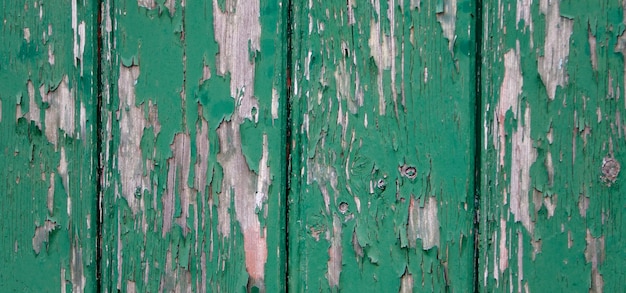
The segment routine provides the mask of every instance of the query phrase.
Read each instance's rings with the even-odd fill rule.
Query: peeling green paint
[[[286,124],[283,81],[286,64],[286,4],[279,2],[245,2],[145,1],[105,1],[104,36],[105,84],[112,85],[104,97],[105,140],[103,150],[106,156],[104,169],[103,292],[122,291],[152,292],[163,291],[229,291],[256,290],[275,292],[284,290],[285,262],[285,163],[285,150],[275,145],[284,145]],[[272,117],[272,100],[275,94],[280,98],[279,118]]]
[[[624,220],[621,175],[616,164],[624,161],[623,119],[620,113],[624,105],[624,62],[621,45],[624,9],[621,1],[485,1],[483,19],[490,21],[484,23],[483,68],[484,149],[481,169],[482,179],[479,285],[484,291],[556,291],[615,292],[623,290],[625,252],[623,248]]]
[[[4,291],[40,291],[46,288],[50,290],[92,292],[96,291],[96,249],[97,223],[96,196],[97,176],[96,130],[97,116],[96,60],[97,5],[92,1],[29,1],[23,2],[3,1],[0,23],[0,145],[0,178],[0,212],[3,216],[0,232],[0,282]]]
[[[294,34],[292,104],[292,155],[289,239],[289,288],[294,291],[427,291],[470,291],[473,285],[473,210],[474,184],[473,180],[475,81],[472,43],[474,39],[474,21],[469,13],[456,13],[460,6],[471,13],[475,8],[472,1],[427,1],[351,1],[333,4],[327,1],[294,1],[292,27]]]
[[[564,291],[617,292],[623,289],[624,244],[623,153],[626,125],[620,110],[626,97],[626,22],[624,1],[515,0],[487,1],[444,0],[378,1],[240,1],[112,0],[84,2],[74,1],[3,1],[0,25],[0,140],[2,228],[0,282],[5,290],[81,292],[335,291]]]

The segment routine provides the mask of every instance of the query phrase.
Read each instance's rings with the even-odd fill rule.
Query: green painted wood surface
[[[81,292],[310,291],[563,291],[618,292],[624,290],[626,199],[620,171],[624,158],[626,124],[620,113],[626,106],[625,3],[618,0],[584,1],[513,0],[377,1],[202,1],[106,0],[101,2],[61,1],[3,1],[0,26],[0,210],[5,217],[0,226],[0,284],[3,290]]]
[[[93,1],[1,1],[0,7],[0,141],[0,212],[2,219],[0,226],[0,285],[2,291],[37,292],[43,291],[96,291],[97,184],[96,175],[98,162],[96,150],[97,98],[96,78],[97,74],[97,27],[96,23],[97,7]]]
[[[293,83],[291,92],[292,152],[289,217],[289,288],[295,292],[310,291],[384,292],[443,291],[467,292],[473,288],[474,153],[475,65],[474,1],[391,1],[293,1]]]
[[[278,1],[136,1],[104,0],[103,31],[104,94],[103,185],[103,225],[102,284],[103,292],[240,292],[245,290],[274,292],[285,291],[285,214],[286,142],[286,3]]]
[[[521,1],[485,1],[483,17],[483,83],[482,90],[484,117],[481,172],[482,178],[480,237],[480,267],[477,273],[481,291],[516,292],[623,292],[625,284],[626,247],[624,236],[626,232],[626,191],[620,166],[626,159],[624,133],[626,123],[620,113],[625,110],[626,86],[624,60],[624,3],[615,0],[599,1]]]

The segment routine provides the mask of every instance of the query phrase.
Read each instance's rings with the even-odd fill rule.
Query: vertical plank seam
[[[474,239],[473,264],[474,268],[473,273],[473,282],[474,292],[480,292],[479,288],[480,254],[480,234],[481,230],[480,221],[481,192],[482,184],[482,148],[481,144],[483,140],[483,134],[481,126],[484,118],[483,112],[482,83],[482,75],[483,25],[483,0],[477,0],[475,10],[475,35],[474,74],[475,78],[474,119],[474,212],[473,234]]]
[[[285,204],[284,223],[285,227],[284,240],[285,258],[284,262],[285,268],[284,274],[285,292],[289,292],[290,285],[289,281],[290,245],[289,239],[290,227],[290,209],[292,169],[291,147],[292,133],[292,109],[291,80],[294,73],[292,56],[293,52],[293,35],[292,31],[293,15],[293,0],[287,0],[286,17],[286,36],[287,40],[286,57],[286,74],[284,87],[286,100],[283,118],[286,130],[285,141],[285,157],[283,169],[285,181],[284,190]]]
[[[103,189],[101,185],[103,174],[103,156],[102,152],[103,134],[102,122],[103,117],[102,112],[103,103],[102,98],[103,93],[102,74],[103,65],[102,54],[102,47],[103,42],[102,37],[102,17],[103,9],[102,0],[94,1],[97,6],[96,19],[97,30],[96,39],[97,46],[96,59],[96,95],[97,99],[96,106],[96,153],[97,157],[96,176],[96,264],[96,293],[102,293],[102,270],[101,266],[102,262],[102,241],[103,213],[102,209]]]

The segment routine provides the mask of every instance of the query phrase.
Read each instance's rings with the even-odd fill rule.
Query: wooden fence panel
[[[545,292],[569,291],[574,292],[621,292],[624,288],[626,257],[624,242],[626,215],[626,192],[619,166],[626,161],[625,120],[620,114],[626,107],[624,54],[626,49],[624,35],[624,3],[616,0],[590,1],[484,1],[483,60],[483,83],[482,90],[484,117],[482,164],[480,172],[482,177],[479,288],[484,291]]]
[[[626,157],[626,123],[620,113],[626,106],[626,3],[618,0],[584,1],[515,0],[307,1],[196,1],[156,0],[54,1],[2,2],[0,29],[0,211],[5,217],[0,226],[0,283],[3,289],[22,291],[136,292],[325,291],[562,291],[619,292],[625,276],[626,197],[620,168]]]
[[[339,290],[350,292],[472,291],[474,271],[474,126],[476,78],[475,71],[474,1],[312,1],[295,1],[292,12],[293,46],[292,56],[293,81],[291,86],[292,156],[289,219],[289,286],[294,292]]]
[[[3,291],[38,292],[44,291],[77,292],[94,292],[96,288],[97,248],[97,132],[97,5],[92,1],[7,1],[0,1],[0,174],[0,264],[0,283]]]
[[[103,291],[152,292],[240,292],[247,289],[274,292],[285,290],[285,269],[286,153],[285,85],[286,81],[286,3],[278,1],[138,1],[104,1],[103,27],[104,97],[104,136],[103,153],[105,160],[103,182]]]

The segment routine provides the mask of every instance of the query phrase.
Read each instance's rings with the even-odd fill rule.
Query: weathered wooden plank
[[[0,173],[0,212],[3,218],[0,224],[0,283],[3,291],[38,292],[44,291],[79,292],[94,292],[96,288],[96,260],[97,212],[96,208],[97,168],[96,142],[97,106],[97,53],[97,5],[92,1],[2,1],[0,13]]]
[[[446,290],[465,292],[473,289],[474,144],[475,82],[474,1],[294,1],[292,26],[293,30],[292,139],[292,159],[289,223],[289,286],[294,292],[309,291],[387,292],[436,291]]]
[[[285,289],[285,195],[286,167],[285,130],[286,4],[279,1],[104,1],[103,32],[103,59],[108,69],[104,77],[104,115],[105,139],[103,150],[106,163],[104,167],[103,291],[175,292],[226,292],[248,290],[276,292]]]
[[[625,193],[620,166],[626,159],[624,133],[626,124],[620,113],[625,109],[624,24],[624,4],[616,0],[592,1],[484,1],[483,84],[484,133],[482,165],[480,285],[484,291],[547,292],[567,291],[576,292],[623,292],[625,276],[626,254],[624,243],[626,232]]]

